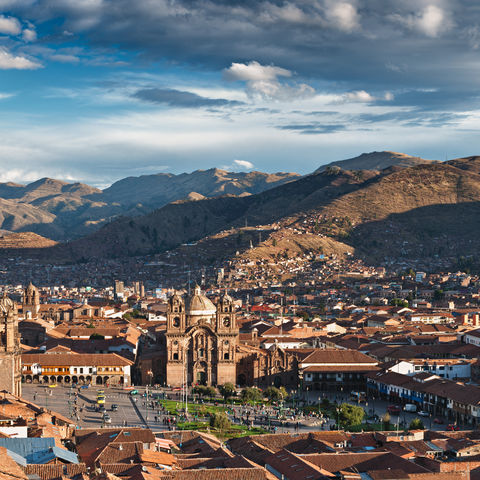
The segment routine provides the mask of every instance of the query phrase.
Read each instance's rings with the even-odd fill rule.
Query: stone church
[[[0,300],[0,391],[5,390],[17,396],[21,396],[21,361],[20,338],[18,330],[18,316],[16,304],[5,294]]]
[[[236,347],[238,343],[239,331],[237,327],[233,299],[225,294],[219,299],[216,305],[202,293],[200,287],[196,286],[192,295],[184,297],[176,294],[169,299],[167,309],[167,326],[165,335],[166,343],[166,384],[172,386],[181,386],[185,381],[190,385],[200,384],[209,385],[221,385],[229,382],[236,384]]]

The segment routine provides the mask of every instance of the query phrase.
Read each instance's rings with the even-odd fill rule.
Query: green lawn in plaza
[[[256,435],[268,433],[268,431],[262,428],[258,427],[249,428],[244,425],[232,425],[226,430],[221,431],[214,428],[210,427],[209,423],[205,422],[193,421],[195,422],[179,422],[177,425],[177,429],[182,430],[192,430],[210,433],[216,435],[217,437],[226,439],[235,438],[252,435]]]

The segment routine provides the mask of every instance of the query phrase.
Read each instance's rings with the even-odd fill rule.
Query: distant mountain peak
[[[314,173],[319,173],[324,171],[330,167],[337,166],[345,170],[383,170],[390,167],[400,167],[405,168],[422,164],[436,163],[436,160],[429,160],[407,154],[391,151],[374,151],[367,153],[363,153],[359,156],[344,160],[332,162],[328,164],[320,166]]]

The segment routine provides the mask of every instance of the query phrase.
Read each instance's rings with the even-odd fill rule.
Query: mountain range
[[[104,225],[92,233],[80,239],[42,249],[43,254],[53,259],[84,261],[88,259],[153,254],[173,249],[184,243],[199,243],[203,249],[210,249],[210,258],[230,258],[239,249],[256,258],[280,254],[293,256],[301,252],[353,252],[372,261],[394,258],[437,258],[445,256],[474,255],[480,247],[480,157],[470,157],[441,162],[431,161],[392,152],[371,152],[352,159],[327,165],[306,176],[300,177],[293,174],[277,174],[267,190],[264,174],[255,173],[254,178],[262,178],[258,193],[246,192],[243,184],[233,195],[229,190],[227,195],[173,201],[144,215],[124,216]],[[115,187],[128,199],[127,184],[137,180],[125,179],[126,184]],[[231,189],[232,173],[217,173]],[[258,242],[252,234],[259,229],[264,236]],[[155,194],[149,191],[150,198],[159,198],[160,191]],[[256,247],[251,251],[248,246],[253,239]],[[138,211],[127,201],[124,205],[133,210]],[[202,191],[218,192],[215,187]],[[256,183],[249,179],[250,189]],[[105,192],[92,195],[110,195]],[[182,191],[190,190],[190,185]]]
[[[89,233],[119,216],[136,216],[145,214],[170,202],[185,200],[196,200],[223,195],[234,195],[241,196],[259,193],[264,190],[298,178],[298,173],[279,173],[269,174],[260,172],[234,173],[218,169],[209,169],[176,175],[163,173],[122,179],[103,191],[82,183],[67,183],[59,180],[44,178],[27,185],[8,183],[0,184],[0,229],[3,233],[12,232],[33,232],[57,241],[70,240]]]

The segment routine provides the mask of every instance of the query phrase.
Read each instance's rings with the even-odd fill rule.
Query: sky
[[[0,0],[0,181],[26,183],[45,176],[103,186],[126,176],[168,172],[177,173],[215,167],[238,171],[294,171],[304,175],[329,162],[357,156],[363,152],[390,150],[438,160],[480,154],[479,134],[480,114],[480,3],[469,0],[300,0],[294,1],[230,0]]]

